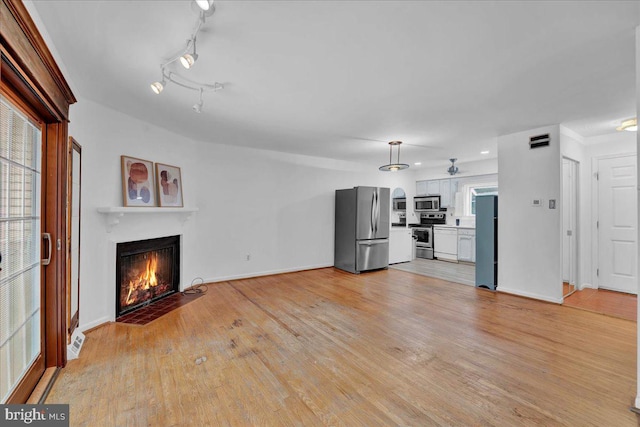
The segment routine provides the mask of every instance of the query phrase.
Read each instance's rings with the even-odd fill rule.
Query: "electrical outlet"
[[[251,256],[250,254],[246,254],[246,261],[250,261]]]

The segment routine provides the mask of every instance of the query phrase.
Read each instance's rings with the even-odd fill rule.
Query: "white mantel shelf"
[[[179,215],[180,220],[183,224],[192,217],[194,213],[198,212],[198,208],[177,207],[173,208],[167,207],[102,207],[97,209],[98,212],[106,216],[107,228],[107,232],[109,233],[120,223],[120,219],[125,216],[132,215],[166,214],[170,214]]]

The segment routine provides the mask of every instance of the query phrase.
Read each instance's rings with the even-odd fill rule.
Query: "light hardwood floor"
[[[447,280],[466,285],[475,286],[475,264],[456,263],[438,260],[434,260],[417,258],[410,262],[399,263],[390,265],[389,268],[392,268],[436,278]]]
[[[637,299],[635,295],[605,290],[585,289],[571,293],[568,284],[564,283],[563,288],[564,300],[563,304],[566,306],[595,312],[624,319],[636,321],[637,317]],[[394,264],[388,267],[391,268],[446,280],[460,284],[475,286],[475,264],[455,263],[443,261],[417,258],[410,262]]]
[[[69,362],[50,393],[46,403],[70,403],[71,426],[312,426],[331,425],[356,426],[521,426],[635,426],[639,422],[629,410],[635,396],[636,326],[634,322],[490,291],[392,269],[355,275],[331,268],[212,284],[206,295],[143,327],[111,323],[88,333],[80,358]]]

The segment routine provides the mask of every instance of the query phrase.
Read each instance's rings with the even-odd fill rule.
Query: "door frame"
[[[66,366],[66,263],[67,253],[62,247],[67,235],[66,204],[67,178],[67,137],[70,105],[77,101],[26,8],[20,0],[3,0],[0,4],[0,84],[5,92],[12,94],[12,101],[19,100],[18,105],[27,106],[44,124],[42,129],[43,141],[42,162],[43,188],[43,205],[41,231],[51,233],[53,248],[50,265],[43,267],[44,292],[42,307],[44,326],[44,366],[58,368]],[[41,378],[29,378],[27,383],[11,395],[7,403],[25,403]]]
[[[575,247],[573,253],[570,257],[574,260],[573,272],[574,288],[571,293],[581,289],[581,263],[580,261],[582,254],[580,247],[581,241],[580,231],[581,225],[580,205],[581,201],[580,195],[581,189],[580,185],[581,167],[581,162],[563,154],[562,158],[563,164],[565,160],[574,164],[574,175],[570,184],[575,187],[572,191],[573,202],[575,203],[573,220],[575,221],[573,229]],[[564,190],[561,207],[562,216],[561,221],[564,221],[564,210],[566,206],[564,198]],[[563,226],[562,234],[563,262],[564,260],[564,239],[566,231]],[[564,180],[564,163],[563,165],[562,176]],[[572,270],[570,258],[569,263],[569,269]],[[568,296],[563,293],[563,298]],[[564,181],[563,184],[563,190],[564,188]]]
[[[621,153],[597,156],[592,158],[592,189],[591,194],[592,204],[591,208],[592,216],[591,227],[592,243],[591,247],[592,261],[591,270],[593,288],[598,289],[600,288],[600,278],[598,273],[599,267],[599,226],[598,228],[600,203],[599,200],[599,164],[600,160],[613,159],[623,157],[636,157],[638,154],[631,152],[625,152]]]

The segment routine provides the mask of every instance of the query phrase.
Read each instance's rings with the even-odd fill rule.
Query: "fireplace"
[[[119,243],[116,248],[116,318],[152,303],[179,291],[180,235],[159,238]]]

